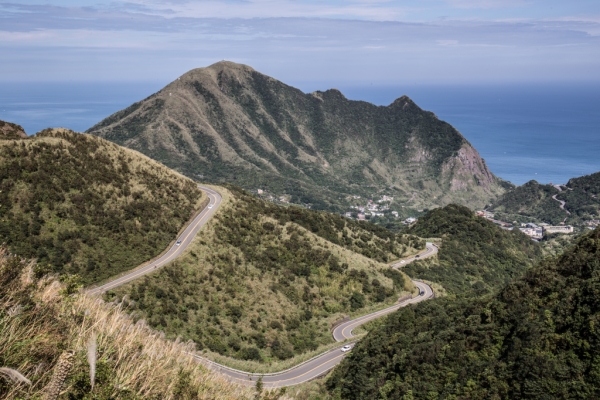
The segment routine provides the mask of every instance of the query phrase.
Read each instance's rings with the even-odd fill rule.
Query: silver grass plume
[[[90,377],[91,389],[93,390],[95,382],[96,362],[97,354],[96,356],[97,350],[97,336],[94,332],[87,343],[87,356],[90,368]]]
[[[24,383],[28,385],[31,385],[31,381],[24,376],[19,372],[16,370],[9,368],[5,367],[1,367],[0,370],[0,376],[1,376],[15,383]]]
[[[54,368],[54,372],[51,380],[45,388],[44,391],[44,400],[56,400],[60,394],[65,381],[74,363],[75,353],[71,350],[63,352],[60,356],[58,361]]]

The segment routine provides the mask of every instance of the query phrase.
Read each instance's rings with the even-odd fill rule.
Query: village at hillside
[[[513,224],[502,221],[496,220],[494,213],[484,210],[475,212],[477,215],[487,219],[507,230],[518,229],[535,240],[541,240],[545,234],[550,234],[557,233],[566,234],[574,232],[574,227],[570,225],[561,225],[555,226],[545,223],[538,223],[538,224],[531,222],[525,223],[521,223],[520,226],[514,226]]]

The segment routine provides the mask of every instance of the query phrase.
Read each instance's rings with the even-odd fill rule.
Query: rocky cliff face
[[[161,91],[113,115],[87,131],[140,151],[190,176],[216,182],[229,181],[250,189],[261,188],[278,195],[288,195],[292,202],[313,204],[315,208],[333,209],[349,195],[371,196],[384,190],[412,207],[431,207],[456,202],[472,206],[483,205],[503,190],[476,151],[452,126],[438,119],[433,113],[422,110],[407,96],[401,97],[386,107],[346,99],[341,92],[335,89],[307,94],[243,65],[227,62],[220,62],[209,67],[192,70],[168,85]]]
[[[0,139],[18,139],[27,138],[27,135],[22,127],[22,126],[12,123],[0,120]]]

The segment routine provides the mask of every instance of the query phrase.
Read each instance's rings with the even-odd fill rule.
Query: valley
[[[82,134],[65,129],[46,129],[29,138],[19,125],[0,122],[0,278],[1,282],[0,347],[13,353],[0,353],[0,363],[24,372],[34,384],[11,385],[0,379],[0,393],[14,399],[46,395],[65,356],[77,366],[61,382],[71,399],[93,394],[94,398],[228,398],[285,399],[288,386],[298,387],[294,396],[327,400],[341,398],[538,398],[543,392],[568,397],[579,390],[589,395],[598,386],[594,374],[582,373],[596,362],[581,349],[596,347],[592,328],[597,306],[576,294],[578,286],[593,298],[598,229],[589,233],[598,219],[599,173],[572,179],[565,185],[545,185],[532,181],[517,187],[494,176],[472,146],[454,129],[404,96],[385,108],[348,100],[337,90],[307,94],[243,65],[223,62],[188,72],[156,94],[109,117]],[[563,230],[574,224],[576,234],[565,237],[546,235],[534,241],[511,224],[553,223]],[[566,373],[579,383],[560,386],[559,380]],[[523,367],[538,371],[535,377],[528,376]],[[570,299],[566,307],[556,300],[562,296]],[[583,345],[572,338],[591,337]],[[24,346],[12,338],[27,338]],[[94,370],[100,371],[95,389]]]
[[[344,316],[384,307],[395,303],[397,299],[413,291],[414,287],[406,275],[389,268],[385,263],[416,254],[426,244],[413,235],[396,235],[376,226],[351,221],[339,216],[297,208],[281,208],[262,201],[236,188],[218,188],[224,198],[215,215],[200,232],[180,259],[148,276],[108,292],[108,300],[117,296],[137,318],[142,318],[171,337],[191,338],[210,359],[220,355],[246,361],[241,364],[249,368],[286,360],[309,351],[315,351],[334,342],[328,331],[328,326]]]

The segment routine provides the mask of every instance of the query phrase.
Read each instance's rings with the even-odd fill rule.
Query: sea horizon
[[[452,125],[475,147],[495,175],[519,186],[532,179],[542,183],[564,184],[572,178],[600,171],[600,102],[600,83],[583,84],[443,85],[410,85],[379,87],[369,86],[336,86],[348,98],[385,106],[403,95],[409,96],[416,104]],[[165,86],[165,82],[0,83],[0,119],[22,125],[29,135],[48,127],[63,127],[83,132],[110,115],[154,93]]]

